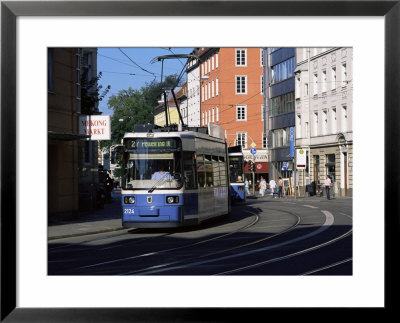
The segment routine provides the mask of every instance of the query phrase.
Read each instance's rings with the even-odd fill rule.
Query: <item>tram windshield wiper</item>
[[[148,191],[148,193],[152,193],[157,187],[159,184],[165,180],[166,180],[166,175],[168,175],[166,172],[161,178],[157,180],[157,181]]]

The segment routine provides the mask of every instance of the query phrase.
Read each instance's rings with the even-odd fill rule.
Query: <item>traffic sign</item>
[[[255,148],[251,148],[253,149],[250,149],[250,153],[254,155],[255,155],[257,151]]]
[[[254,148],[256,147],[256,143],[252,142],[254,143],[251,143],[251,147]]]

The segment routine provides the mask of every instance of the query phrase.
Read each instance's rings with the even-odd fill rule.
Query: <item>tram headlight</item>
[[[125,204],[134,204],[135,202],[135,198],[134,196],[130,196],[128,197],[124,197],[124,200]]]
[[[166,199],[167,204],[170,204],[179,203],[179,197],[177,196],[167,196]]]

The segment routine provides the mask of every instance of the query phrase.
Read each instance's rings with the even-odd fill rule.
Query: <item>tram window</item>
[[[206,187],[205,167],[204,162],[204,156],[202,155],[198,155],[197,158],[197,171],[198,183],[199,187]]]
[[[220,185],[220,174],[218,158],[216,155],[215,157],[213,157],[212,163],[213,179],[213,183],[215,187],[219,187]]]
[[[188,189],[192,189],[196,188],[196,175],[195,177],[196,172],[195,165],[194,152],[185,152],[184,155],[184,170],[185,188]]]
[[[208,187],[212,187],[214,186],[213,179],[213,172],[212,159],[210,155],[205,155],[205,164],[206,182],[206,186]]]
[[[227,186],[226,171],[226,166],[224,157],[219,157],[219,166],[220,184],[222,186]]]

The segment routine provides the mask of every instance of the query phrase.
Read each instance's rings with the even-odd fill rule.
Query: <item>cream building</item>
[[[353,96],[353,48],[296,48],[295,90],[295,149],[301,148],[307,150],[307,166],[305,170],[300,170],[298,179],[300,187],[314,181],[317,184],[323,184],[326,174],[331,177],[333,184],[332,192],[337,196],[352,196],[353,184],[353,130],[352,126]]]
[[[195,58],[189,59],[187,70],[187,116],[185,120],[186,124],[191,127],[198,127],[201,125],[200,122],[200,62]],[[199,54],[199,49],[195,49],[191,54]]]

